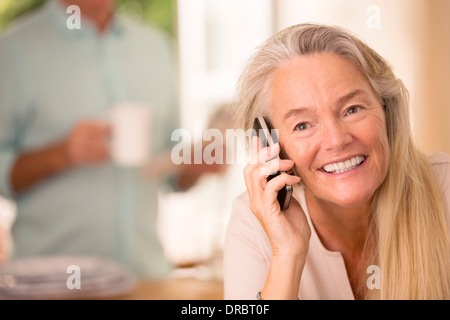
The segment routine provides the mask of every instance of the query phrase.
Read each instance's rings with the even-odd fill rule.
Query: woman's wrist
[[[298,291],[303,270],[306,259],[306,255],[275,255],[271,257],[269,274],[264,287],[260,293],[260,298],[266,300],[279,300],[298,299]]]
[[[280,266],[278,267],[283,268],[294,268],[299,269],[303,266],[306,259],[306,253],[302,254],[294,254],[290,255],[282,254],[273,254],[270,260],[271,265],[275,264]]]

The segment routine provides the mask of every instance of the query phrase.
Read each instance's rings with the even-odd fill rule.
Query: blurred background
[[[159,27],[171,36],[177,49],[179,74],[179,94],[182,127],[193,134],[196,122],[210,123],[217,111],[232,101],[237,78],[247,59],[264,40],[281,29],[297,23],[314,22],[343,26],[357,34],[391,63],[397,76],[403,80],[411,95],[411,118],[415,137],[420,148],[427,153],[438,151],[450,152],[450,98],[449,92],[450,75],[450,1],[446,0],[285,0],[117,0],[117,10],[131,15],[142,23]],[[242,175],[243,163],[229,165],[225,173],[204,175],[194,187],[185,192],[161,194],[162,205],[159,214],[159,230],[166,254],[170,261],[181,267],[179,272],[191,272],[193,276],[208,279],[221,279],[221,251],[223,238],[233,198],[245,190]],[[0,0],[0,33],[17,17],[43,4],[46,0]],[[243,146],[238,146],[239,152],[244,152]]]

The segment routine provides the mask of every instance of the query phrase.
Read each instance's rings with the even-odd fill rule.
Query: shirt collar
[[[49,13],[51,18],[61,31],[65,36],[84,37],[88,36],[97,35],[97,31],[93,23],[86,19],[83,20],[83,16],[81,12],[81,29],[74,29],[72,30],[67,27],[67,21],[71,14],[66,12],[67,8],[63,5],[61,1],[57,0],[50,0],[45,4]],[[107,29],[102,36],[109,35],[117,36],[121,36],[125,31],[125,27],[123,21],[116,16],[118,15],[114,15]]]

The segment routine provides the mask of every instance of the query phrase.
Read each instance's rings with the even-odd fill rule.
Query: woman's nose
[[[352,136],[349,131],[349,129],[346,125],[342,123],[337,120],[327,121],[323,126],[322,131],[322,135],[321,144],[324,149],[328,151],[341,151],[344,147],[352,142]]]

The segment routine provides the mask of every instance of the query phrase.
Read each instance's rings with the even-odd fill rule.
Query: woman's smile
[[[345,157],[345,158],[341,160],[337,160],[325,165],[318,170],[320,170],[328,174],[337,175],[345,173],[354,170],[362,165],[366,158],[364,155],[355,155],[357,156]]]

